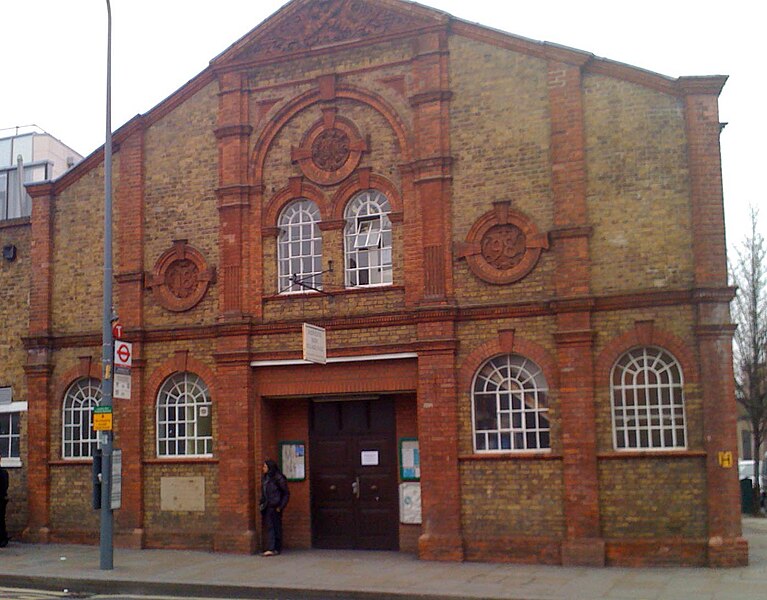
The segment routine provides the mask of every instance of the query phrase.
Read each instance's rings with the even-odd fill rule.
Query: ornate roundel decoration
[[[507,271],[517,266],[523,260],[526,250],[526,237],[524,232],[514,224],[493,225],[484,235],[481,241],[481,255],[488,264],[500,271]]]
[[[460,244],[456,253],[458,258],[465,258],[472,272],[484,281],[495,284],[508,284],[524,278],[535,266],[543,249],[547,249],[549,245],[547,235],[539,233],[532,221],[522,214],[511,210],[509,201],[495,202],[493,210],[480,217],[470,230],[464,243]]]
[[[169,310],[176,312],[189,310],[198,304],[204,296],[210,284],[215,281],[215,270],[208,267],[203,255],[184,240],[176,240],[171,248],[164,252],[155,264],[149,285],[160,305]]]
[[[308,130],[298,148],[293,148],[291,154],[292,161],[298,164],[305,176],[313,182],[324,185],[332,185],[341,181],[350,175],[359,165],[362,154],[368,151],[368,141],[363,139],[355,125],[347,119],[337,116],[337,108],[327,107],[323,109],[323,117]]]
[[[332,173],[337,171],[345,165],[350,156],[350,142],[349,137],[343,130],[336,128],[323,130],[314,140],[311,148],[312,157],[312,161],[316,167],[323,171]]]

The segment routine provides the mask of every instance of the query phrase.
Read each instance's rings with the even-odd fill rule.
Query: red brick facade
[[[725,461],[736,453],[731,354],[717,108],[723,77],[669,79],[574,50],[531,41],[456,20],[446,14],[395,0],[295,0],[213,60],[206,70],[147,114],[128,123],[115,133],[115,304],[133,350],[132,399],[115,401],[115,445],[123,451],[123,507],[115,512],[116,544],[134,547],[173,547],[251,553],[263,547],[258,507],[260,464],[286,441],[303,441],[308,455],[306,479],[291,482],[292,501],[285,515],[285,546],[306,549],[316,541],[310,413],[314,402],[391,398],[395,410],[394,440],[418,438],[420,455],[421,524],[395,524],[399,549],[437,560],[485,560],[576,565],[743,565],[749,552],[740,530],[737,474]],[[81,376],[100,377],[100,298],[103,153],[99,150],[62,179],[34,187],[31,223],[0,228],[0,234],[31,228],[25,274],[0,272],[0,278],[28,280],[29,313],[9,315],[7,321],[30,323],[5,333],[23,340],[27,362],[8,371],[28,400],[22,457],[27,507],[23,535],[31,541],[95,541],[99,526],[89,503],[90,461],[62,455],[62,402],[69,386]],[[613,401],[614,367],[626,351],[659,348],[675,360],[684,397],[684,429],[674,446],[618,447]],[[537,368],[546,393],[546,431],[536,447],[482,448],[474,381],[489,359],[518,356]],[[166,456],[159,454],[158,394],[169,376],[193,372],[210,391],[212,452]],[[349,283],[347,207],[358,193],[374,189],[386,198],[391,229],[391,281],[371,287]],[[312,202],[320,217],[322,292],[284,293],[278,269],[284,210],[299,198]],[[323,366],[302,362],[301,323],[325,327],[329,362]],[[191,509],[171,503],[165,489],[179,482],[203,482]],[[399,462],[391,471],[403,483]]]

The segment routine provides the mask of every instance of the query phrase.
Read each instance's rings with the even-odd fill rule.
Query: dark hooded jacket
[[[262,494],[260,506],[262,510],[269,508],[275,508],[284,509],[288,503],[290,495],[286,478],[279,469],[275,461],[270,459],[265,461],[269,471],[262,476]]]

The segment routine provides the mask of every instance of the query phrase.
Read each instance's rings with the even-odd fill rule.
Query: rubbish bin
[[[742,513],[753,513],[754,509],[753,486],[750,478],[745,478],[740,480],[741,500]]]

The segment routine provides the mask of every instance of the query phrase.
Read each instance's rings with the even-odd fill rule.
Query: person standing
[[[9,540],[6,525],[6,509],[8,501],[9,477],[8,472],[2,465],[2,460],[0,457],[0,547],[4,547],[7,546]]]
[[[262,467],[262,494],[260,504],[260,508],[267,533],[267,549],[263,552],[262,556],[272,556],[279,555],[282,550],[282,515],[290,497],[287,480],[274,460],[266,459]]]

